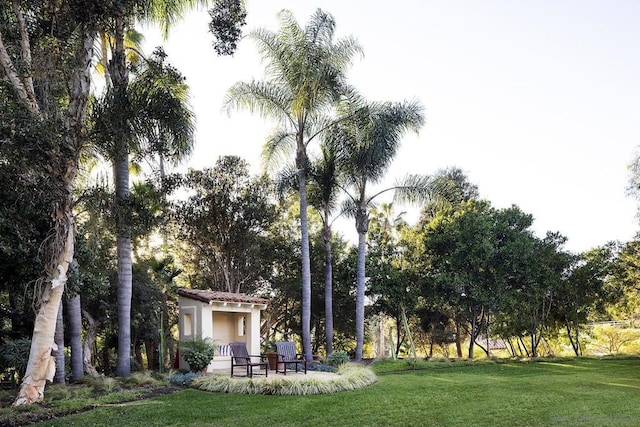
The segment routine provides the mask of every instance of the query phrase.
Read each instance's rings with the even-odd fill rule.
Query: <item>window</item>
[[[238,318],[238,336],[244,336],[246,331],[245,326],[246,328],[246,317],[244,316],[242,316]]]
[[[193,323],[192,314],[190,313],[185,313],[183,316],[183,332],[184,336],[189,336],[193,335]]]

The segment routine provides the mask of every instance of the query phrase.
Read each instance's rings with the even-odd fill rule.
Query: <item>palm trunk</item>
[[[302,270],[302,336],[304,356],[307,361],[313,360],[311,345],[311,335],[310,331],[311,315],[311,282],[310,259],[310,253],[308,227],[307,212],[306,177],[305,170],[299,170],[298,175],[300,202],[300,215]]]
[[[303,349],[304,356],[307,361],[312,361],[313,359],[311,344],[311,285],[310,252],[307,213],[307,200],[306,177],[307,160],[306,149],[303,139],[304,135],[303,126],[301,125],[296,137],[297,141],[296,166],[297,167],[300,215],[302,280],[302,322],[301,322]]]
[[[358,233],[358,254],[357,277],[356,302],[356,342],[355,361],[362,360],[364,337],[364,308],[365,286],[365,271],[366,249],[366,234],[368,230],[368,217],[366,212],[359,211],[356,218],[356,226]]]
[[[324,229],[323,238],[324,236],[325,252],[325,316],[326,353],[328,357],[332,353],[333,329],[333,311],[332,288],[332,262],[331,239],[331,229],[328,222],[328,215],[325,211]]]
[[[78,382],[83,376],[83,357],[81,333],[82,329],[81,304],[81,299],[79,293],[68,299],[67,306],[67,310],[69,325],[69,332],[71,352],[71,382]]]
[[[118,351],[116,369],[116,375],[125,377],[130,375],[131,361],[131,332],[130,328],[132,285],[132,257],[130,227],[127,217],[124,211],[129,194],[129,157],[127,136],[118,130],[114,130],[114,142],[117,146],[114,160],[115,198],[117,213],[117,259],[118,281],[117,295],[118,311]],[[128,76],[126,64],[126,54],[124,45],[125,29],[125,23],[124,16],[116,18],[114,40],[115,38],[115,48],[113,52],[113,57],[109,63],[109,72],[116,95],[116,106],[124,103],[126,99],[126,91],[128,83]]]
[[[118,351],[116,369],[116,376],[126,377],[130,375],[131,363],[131,311],[132,289],[132,255],[129,225],[125,219],[126,215],[121,211],[126,209],[124,203],[129,196],[129,168],[128,153],[121,153],[121,157],[117,163],[115,172],[116,182],[116,204],[118,211],[118,225],[117,248],[118,282],[117,294],[118,312]]]
[[[65,384],[66,378],[64,343],[64,331],[63,308],[63,303],[61,298],[56,321],[56,327],[54,337],[55,349],[53,352],[55,359],[55,365],[56,371],[52,382],[59,384]]]

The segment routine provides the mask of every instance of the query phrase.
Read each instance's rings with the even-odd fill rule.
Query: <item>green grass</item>
[[[378,382],[362,390],[317,396],[283,396],[220,394],[190,389],[173,394],[129,404],[108,406],[41,424],[49,426],[183,426],[256,426],[263,425],[296,426],[366,425],[371,426],[458,426],[595,426],[638,426],[640,418],[640,358],[581,359],[553,359],[524,362],[469,363],[443,362],[413,365],[413,370],[398,372],[391,367],[395,363],[404,370],[407,362],[383,363],[374,367],[378,375]]]

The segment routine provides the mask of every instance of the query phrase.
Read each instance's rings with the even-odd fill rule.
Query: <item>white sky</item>
[[[357,60],[347,77],[371,101],[421,100],[426,109],[427,123],[419,135],[408,135],[389,175],[390,181],[409,172],[428,174],[449,166],[459,166],[480,189],[481,196],[500,208],[515,204],[535,217],[534,229],[542,237],[546,231],[558,231],[569,238],[567,250],[582,251],[614,239],[627,241],[637,232],[636,202],[624,194],[629,174],[628,169],[640,140],[640,2],[633,0],[541,0],[522,2],[507,0],[426,0],[383,2],[378,5],[366,0],[248,0],[247,30],[259,27],[277,30],[276,12],[284,8],[291,10],[302,26],[318,6],[335,17],[338,36],[354,35],[364,49],[365,58]],[[188,166],[198,168],[212,166],[220,155],[233,154],[246,158],[257,171],[260,166],[260,151],[266,136],[274,125],[246,112],[224,113],[220,112],[225,91],[235,82],[263,78],[263,68],[252,40],[242,40],[233,58],[216,57],[208,29],[209,16],[205,10],[194,12],[173,29],[166,43],[151,28],[141,28],[147,39],[146,53],[162,43],[171,61],[187,78],[197,119],[196,151]],[[339,230],[352,230],[350,222]]]

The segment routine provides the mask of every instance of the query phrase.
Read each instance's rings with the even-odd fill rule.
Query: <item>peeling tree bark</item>
[[[52,215],[52,238],[57,240],[49,254],[49,261],[41,298],[41,303],[36,316],[30,354],[26,373],[14,405],[34,403],[43,399],[46,382],[52,380],[55,373],[55,360],[51,353],[55,349],[54,338],[57,317],[67,278],[67,272],[74,255],[75,233],[75,226],[72,208],[72,190],[83,140],[85,109],[89,96],[91,64],[95,34],[84,27],[75,54],[75,63],[70,82],[70,100],[67,109],[65,136],[65,144],[73,149],[72,154],[63,161],[51,159],[51,179],[57,180],[64,186],[66,193],[54,207]],[[28,80],[15,83],[10,74],[16,68],[2,55],[7,52],[0,38],[0,63],[11,81],[20,102],[27,107],[35,118],[42,119],[42,113],[36,101],[36,97]],[[26,29],[21,28],[23,50],[28,45],[24,39],[27,35]],[[25,25],[18,15],[18,22]],[[19,10],[16,1],[13,5]],[[27,96],[23,98],[25,92]]]
[[[44,389],[47,381],[52,381],[55,373],[55,359],[51,352],[55,349],[54,338],[57,317],[66,279],[66,275],[68,267],[73,258],[75,227],[68,227],[65,246],[57,269],[47,286],[43,300],[35,320],[30,354],[26,373],[21,385],[20,391],[13,406],[43,401]],[[74,220],[70,216],[66,218],[72,226]]]

